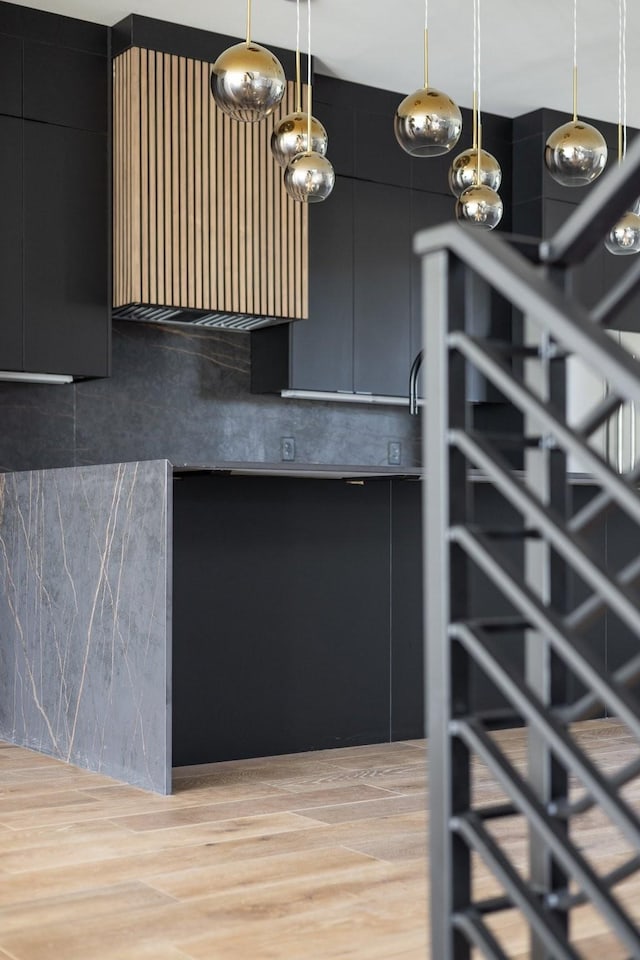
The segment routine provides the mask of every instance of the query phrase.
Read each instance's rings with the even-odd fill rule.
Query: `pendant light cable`
[[[425,0],[425,9],[424,32],[424,88],[428,89],[428,16],[429,12],[428,5],[428,0]]]
[[[307,0],[307,32],[308,36],[307,53],[308,58],[307,69],[308,90],[307,97],[307,107],[308,111],[307,124],[307,153],[312,151],[311,123],[312,115],[312,81],[311,58],[311,0]]]
[[[247,24],[246,43],[250,45],[251,39],[251,24],[252,4],[252,0],[247,0]]]
[[[622,46],[622,145],[622,160],[626,156],[627,142],[627,66],[626,62],[627,38],[627,0],[622,0],[622,26],[621,30],[622,38],[621,42]]]
[[[577,0],[573,0],[573,121],[577,122],[577,107],[578,79],[577,56]]]
[[[475,48],[475,66],[476,76],[475,80],[476,92],[476,121],[475,125],[476,129],[477,147],[477,184],[481,185],[481,161],[482,139],[481,70],[481,30],[480,7],[480,0],[474,0],[474,22]]]
[[[301,63],[300,40],[300,0],[296,0],[296,112],[300,115],[302,109],[301,86]]]

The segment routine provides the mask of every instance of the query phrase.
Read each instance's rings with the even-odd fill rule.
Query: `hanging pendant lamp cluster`
[[[496,158],[482,147],[481,78],[481,49],[480,0],[474,0],[473,59],[473,148],[464,151],[455,158],[449,172],[449,185],[457,200],[455,210],[457,221],[491,231],[501,222],[503,214],[503,203],[497,192],[502,181],[502,171]]]
[[[325,128],[312,114],[311,35],[311,6],[308,0],[308,36],[307,59],[308,71],[307,110],[303,113],[300,53],[300,0],[296,0],[297,25],[296,46],[296,111],[283,117],[277,124],[271,137],[271,150],[276,161],[284,170],[284,183],[287,193],[298,202],[321,202],[329,196],[335,184],[335,175],[332,165],[326,157],[328,138]],[[232,119],[242,122],[259,122],[267,118],[282,101],[286,88],[286,76],[275,54],[251,40],[252,0],[247,0],[247,22],[246,41],[230,47],[221,54],[213,65],[211,76],[211,92],[217,106]]]
[[[618,0],[619,10],[619,45],[618,68],[618,163],[622,164],[626,155],[627,139],[626,106],[626,50],[627,28],[627,0]],[[626,212],[614,225],[605,240],[605,248],[614,255],[630,255],[640,252],[640,201],[636,201],[632,209]]]
[[[429,65],[428,0],[425,1],[424,50],[424,86],[408,96],[398,105],[394,120],[394,129],[396,138],[401,148],[413,157],[432,157],[448,153],[457,144],[462,128],[462,117],[459,108],[448,95],[429,86]]]

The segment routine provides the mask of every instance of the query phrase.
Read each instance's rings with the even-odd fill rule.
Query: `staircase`
[[[624,279],[589,313],[566,293],[568,272],[594,249],[615,221],[640,194],[640,141],[635,141],[623,166],[607,174],[552,240],[533,246],[451,224],[419,234],[414,247],[423,258],[424,368],[426,383],[424,459],[426,673],[429,745],[432,960],[464,960],[479,955],[496,960],[507,957],[492,918],[515,910],[528,925],[531,960],[575,960],[581,958],[574,911],[588,903],[603,917],[626,957],[640,959],[640,933],[618,894],[626,879],[640,870],[640,819],[624,790],[640,773],[640,701],[632,688],[640,677],[640,463],[620,474],[589,441],[628,403],[640,403],[640,367],[605,331],[640,285],[640,258],[633,259]],[[527,727],[528,753],[524,772],[506,755],[495,732],[497,719],[474,708],[470,678],[474,669],[490,680],[508,703],[508,722]],[[638,752],[612,769],[599,767],[574,735],[577,722],[604,714],[620,720]],[[523,429],[520,435],[492,433],[474,428],[466,384],[479,373],[521,412]],[[473,335],[473,294],[478,278],[510,302],[523,332],[519,342],[504,343]],[[598,869],[572,840],[572,823],[596,806],[616,826],[624,853],[614,869]],[[586,641],[585,632],[609,610],[638,638],[637,651],[616,672],[609,672]],[[590,535],[613,509],[622,511],[638,535],[638,553],[618,569],[611,569]],[[567,359],[575,356],[609,387],[578,424],[569,425],[567,414]],[[476,517],[473,492],[477,483],[489,483],[519,521],[487,528]],[[496,838],[494,824],[506,818],[527,822],[529,840],[528,867],[512,862]],[[470,599],[470,572],[476,567],[509,603],[510,611],[474,617]],[[485,807],[474,788],[474,772],[480,763],[500,784],[505,800]],[[578,508],[573,508],[569,457],[589,479],[596,492]],[[493,874],[503,894],[484,899],[472,878],[476,860]],[[569,584],[577,579],[587,587],[580,602],[572,602]],[[513,563],[514,542],[523,562]]]

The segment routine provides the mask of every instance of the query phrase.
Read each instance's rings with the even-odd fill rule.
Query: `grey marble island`
[[[162,794],[171,792],[173,701],[174,562],[182,568],[194,564],[177,582],[189,591],[203,553],[208,564],[212,552],[227,550],[231,538],[241,559],[247,532],[234,528],[244,509],[243,496],[253,500],[258,519],[278,505],[261,510],[263,492],[291,484],[305,487],[301,517],[324,511],[324,493],[332,484],[341,499],[348,495],[347,515],[362,516],[352,539],[360,541],[366,559],[369,511],[380,513],[379,536],[388,538],[386,480],[419,477],[420,469],[299,464],[229,463],[172,465],[166,459],[4,474],[0,476],[0,739],[52,755],[65,761]],[[225,706],[225,680],[218,675],[197,693],[200,669],[219,675],[234,663],[209,661],[214,644],[224,651],[238,647],[234,609],[216,605],[218,621],[211,617],[212,593],[205,578],[192,610],[192,597],[179,604],[179,636],[193,647],[180,660],[182,672],[194,671],[182,682],[181,717],[191,712],[191,685],[206,711],[192,722],[205,738],[233,717],[234,704]],[[210,518],[201,535],[185,528],[177,540],[182,544],[179,560],[174,561],[174,485],[179,479],[196,486],[207,483],[207,477],[216,478],[189,515],[199,529],[200,515],[224,490],[243,488],[225,543],[215,533],[221,518]],[[354,735],[362,739],[386,737],[386,718],[381,725],[369,720]],[[382,676],[364,692],[369,700],[387,696],[388,676]],[[354,648],[353,669],[341,668],[352,688],[365,650]],[[360,597],[368,584],[366,569],[349,583],[348,592]],[[201,648],[189,633],[207,634]],[[216,714],[209,701],[218,697],[221,704]],[[381,635],[380,650],[385,652],[389,641]],[[371,478],[368,495],[360,480]],[[306,580],[320,580],[317,570]],[[319,491],[308,500],[307,489]],[[326,691],[317,694],[325,702]]]

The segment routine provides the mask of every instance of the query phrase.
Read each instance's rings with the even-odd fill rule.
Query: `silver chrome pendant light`
[[[294,156],[286,167],[284,175],[284,185],[287,192],[296,202],[314,203],[324,201],[332,192],[335,182],[335,173],[332,165],[324,154],[313,149],[312,84],[311,61],[311,2],[307,0],[307,31],[308,35],[307,56],[307,105],[306,120],[307,124],[306,149]]]
[[[481,178],[480,184],[488,187],[494,191],[498,191],[502,180],[502,172],[499,164],[495,157],[486,150],[481,150],[481,163],[478,171],[478,58],[479,48],[478,35],[479,21],[474,8],[473,53],[473,123],[472,144],[471,148],[464,150],[453,159],[449,172],[449,186],[456,199],[467,189],[478,184],[478,174]]]
[[[623,163],[626,154],[627,138],[626,111],[626,57],[627,5],[626,0],[619,0],[619,46],[618,69],[618,105],[619,109],[618,126],[618,164]],[[635,254],[640,252],[640,218],[638,214],[640,205],[637,201],[633,208],[625,213],[614,225],[605,240],[605,247],[611,253],[618,256]]]
[[[587,185],[599,177],[607,163],[607,147],[603,136],[595,127],[578,119],[577,104],[578,75],[577,62],[577,0],[573,0],[573,119],[559,127],[550,134],[545,144],[544,161],[551,176],[561,185],[569,187],[578,187]]]
[[[394,119],[394,129],[396,138],[400,146],[409,154],[416,157],[432,157],[448,153],[457,144],[462,128],[462,117],[459,108],[448,95],[429,86],[428,67],[428,0],[425,1],[424,54],[424,86],[402,100],[397,109]]]
[[[296,109],[282,118],[276,125],[271,137],[271,149],[274,157],[281,167],[286,168],[294,157],[308,150],[326,156],[328,140],[325,128],[315,117],[311,117],[311,144],[309,148],[308,131],[308,118],[302,109],[301,59],[300,46],[300,0],[296,0]]]
[[[230,47],[219,56],[213,66],[211,76],[211,92],[218,107],[233,119],[244,122],[258,122],[268,117],[282,100],[286,89],[286,78],[281,63],[272,52],[251,40],[251,22],[252,0],[247,0],[247,28],[246,41]]]
[[[482,229],[491,230],[498,226],[503,216],[503,202],[496,191],[501,181],[501,170],[494,157],[482,149],[481,76],[480,0],[474,0],[474,112],[473,135],[475,150],[466,152],[455,159],[449,177],[451,189],[458,197],[455,208],[456,218],[460,223]],[[471,154],[471,164],[465,154]],[[483,165],[487,163],[486,173]],[[464,162],[457,162],[464,158]],[[459,185],[461,190],[457,192]]]

